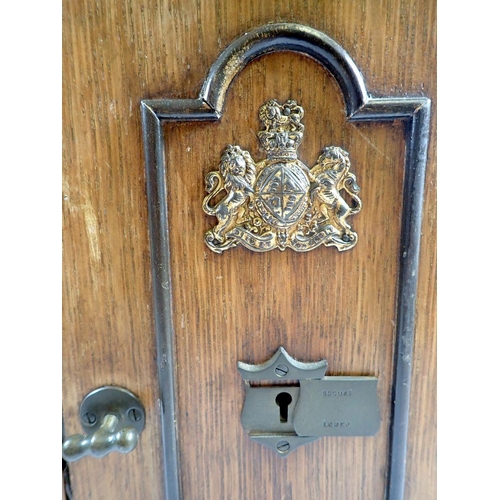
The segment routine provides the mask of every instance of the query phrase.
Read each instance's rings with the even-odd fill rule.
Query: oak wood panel
[[[383,498],[387,458],[393,344],[395,336],[395,316],[404,154],[402,125],[347,125],[340,91],[326,71],[309,59],[293,54],[277,54],[263,58],[247,67],[232,87],[221,124],[172,126],[166,130],[171,242],[175,328],[177,335],[179,421],[184,498],[194,500],[202,489],[207,498],[260,498],[315,499],[334,492],[342,499],[359,498],[360,491],[370,498]],[[361,238],[353,251],[340,253],[329,247],[302,254],[291,251],[258,254],[236,248],[221,255],[213,254],[200,238],[215,220],[197,215],[201,203],[200,190],[205,173],[217,167],[222,148],[234,142],[251,151],[256,162],[264,156],[257,146],[258,105],[273,97],[281,101],[295,97],[305,109],[305,131],[299,157],[310,166],[326,144],[340,145],[348,150],[361,189],[364,208],[351,222]],[[377,437],[324,439],[291,454],[285,460],[247,438],[241,426],[239,417],[244,399],[244,386],[236,369],[236,361],[264,362],[282,345],[301,360],[328,358],[330,375],[378,375],[383,424]]]
[[[134,29],[123,25],[122,12],[95,2],[66,2],[64,6],[63,58],[64,64],[63,95],[64,100],[63,133],[63,245],[64,289],[63,332],[63,409],[66,434],[81,432],[78,416],[79,403],[87,393],[102,385],[122,385],[138,395],[146,408],[146,427],[134,452],[127,455],[113,453],[101,459],[85,458],[70,465],[71,483],[75,498],[115,499],[162,498],[163,490],[160,455],[161,437],[157,402],[158,392],[155,362],[155,343],[151,313],[151,289],[146,199],[144,192],[144,172],[137,105],[142,80],[130,64],[136,49],[131,39],[135,36]]]
[[[179,216],[173,218],[173,261],[179,381],[182,480],[187,498],[235,498],[220,492],[238,492],[243,499],[279,490],[284,498],[299,498],[303,457],[318,466],[309,472],[312,498],[321,498],[334,486],[339,498],[357,498],[360,491],[381,499],[386,464],[387,430],[383,425],[378,438],[324,439],[297,451],[284,461],[246,439],[238,425],[244,387],[234,369],[236,360],[263,361],[282,342],[292,353],[305,359],[328,358],[331,373],[376,374],[381,377],[380,393],[385,423],[387,415],[394,312],[394,279],[398,240],[403,136],[400,125],[343,125],[338,90],[317,64],[296,55],[280,54],[254,62],[239,77],[229,94],[226,111],[221,124],[175,125],[166,130],[169,165],[178,175],[168,181],[177,188],[170,203],[179,203]],[[154,338],[151,314],[151,289],[144,172],[138,106],[140,99],[150,97],[196,97],[209,67],[226,45],[243,32],[266,22],[293,21],[307,24],[329,34],[345,48],[362,71],[369,90],[378,95],[428,95],[435,101],[435,2],[401,1],[371,2],[161,1],[125,1],[65,2],[63,27],[64,101],[64,418],[67,432],[79,431],[76,412],[81,398],[92,388],[109,383],[124,385],[141,396],[149,416],[138,449],[128,455],[112,454],[101,460],[85,459],[70,466],[75,498],[162,498],[162,487]],[[256,108],[268,97],[288,98],[294,94],[306,109],[306,133],[300,156],[309,166],[323,145],[334,143],[349,149],[362,190],[364,210],[352,220],[361,240],[353,251],[342,255],[332,249],[319,249],[307,256],[275,251],[265,255],[251,255],[241,248],[218,257],[202,246],[201,236],[212,220],[201,215],[202,175],[215,167],[225,141],[247,146],[256,158]],[[435,498],[435,257],[435,142],[431,143],[427,185],[413,384],[407,499]],[[245,315],[234,295],[242,286],[245,290]],[[187,244],[184,228],[192,228],[198,236]],[[322,121],[312,121],[326,109],[332,112]],[[329,319],[322,325],[316,319],[320,312]],[[206,311],[221,305],[221,311],[211,315]],[[357,302],[373,293],[373,301]],[[289,287],[294,278],[301,286]]]

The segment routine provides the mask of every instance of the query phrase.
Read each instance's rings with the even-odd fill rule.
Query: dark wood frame
[[[323,65],[338,82],[343,93],[348,122],[404,120],[406,147],[398,293],[396,343],[394,356],[389,473],[385,496],[387,500],[403,500],[404,494],[412,363],[414,340],[416,300],[424,186],[430,128],[430,100],[425,97],[373,97],[367,93],[362,75],[350,57],[339,44],[323,33],[307,26],[290,23],[267,24],[249,32],[232,42],[221,54],[210,70],[197,99],[168,99],[142,100],[141,107],[147,181],[154,306],[159,379],[162,407],[163,447],[164,469],[167,500],[182,500],[181,494],[176,419],[176,391],[169,238],[165,148],[162,122],[218,121],[222,115],[226,93],[235,76],[252,60],[273,52],[292,51],[306,55]]]

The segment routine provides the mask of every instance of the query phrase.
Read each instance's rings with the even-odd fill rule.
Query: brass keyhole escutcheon
[[[272,358],[262,364],[254,365],[238,361],[238,369],[246,385],[246,396],[241,418],[243,428],[249,434],[251,439],[271,448],[283,458],[298,447],[325,436],[372,436],[377,433],[381,421],[377,395],[378,378],[366,376],[326,376],[327,364],[326,360],[304,363],[293,358],[280,346]],[[271,381],[272,384],[261,385],[265,381]]]
[[[288,422],[288,408],[292,401],[292,396],[286,392],[282,392],[277,395],[275,400],[280,409],[280,422],[284,423]]]

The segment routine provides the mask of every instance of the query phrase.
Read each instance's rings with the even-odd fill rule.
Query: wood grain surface
[[[176,124],[165,127],[167,154],[178,384],[181,479],[185,500],[254,499],[383,499],[388,457],[388,430],[403,173],[404,145],[402,124],[346,124],[340,90],[321,66],[298,54],[279,53],[252,62],[231,86],[221,123]],[[433,131],[435,127],[435,3],[415,1],[356,2],[182,1],[65,2],[63,22],[64,172],[64,264],[63,410],[66,433],[80,432],[77,406],[88,391],[105,384],[123,385],[140,396],[147,410],[147,425],[136,450],[128,455],[112,454],[99,460],[86,458],[70,465],[74,499],[163,499],[160,434],[144,167],[139,110],[140,99],[154,97],[195,98],[209,68],[226,45],[242,33],[267,22],[295,21],[324,31],[344,47],[361,70],[371,95],[426,95],[433,99]],[[257,144],[258,108],[268,98],[294,98],[305,108],[305,136],[298,156],[310,166],[324,146],[334,144],[347,149],[360,186],[364,209],[350,220],[360,237],[355,249],[344,253],[325,247],[306,254],[276,251],[261,255],[239,248],[217,256],[204,245],[203,234],[215,221],[201,211],[205,173],[217,168],[221,151],[228,142],[248,149],[256,160],[264,157]],[[239,422],[245,389],[236,369],[236,361],[263,362],[281,345],[300,360],[328,359],[330,375],[378,375],[383,424],[377,436],[369,438],[324,438],[295,451],[285,460],[247,438]],[[407,500],[436,498],[435,321],[435,133],[431,134],[420,273],[406,496]]]

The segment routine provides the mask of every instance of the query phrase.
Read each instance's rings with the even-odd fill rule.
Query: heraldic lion
[[[362,204],[358,195],[359,191],[355,175],[349,171],[350,165],[350,161],[347,152],[338,147],[329,146],[325,148],[317,161],[317,163],[311,170],[311,174],[315,180],[315,185],[312,190],[312,197],[318,199],[320,203],[320,210],[343,235],[349,237],[351,234],[351,227],[347,222],[346,218],[351,215],[357,214],[361,209]],[[340,194],[340,190],[345,190],[351,198],[354,204],[351,208]]]
[[[254,193],[254,188],[256,167],[248,151],[243,150],[238,146],[228,145],[222,153],[219,168],[219,172],[213,171],[206,176],[206,189],[209,194],[204,198],[203,209],[206,214],[217,217],[219,223],[205,234],[208,241],[216,241],[223,243],[225,239],[225,234],[244,211],[244,205],[248,198]],[[209,205],[210,201],[224,189],[227,195],[213,207]]]

